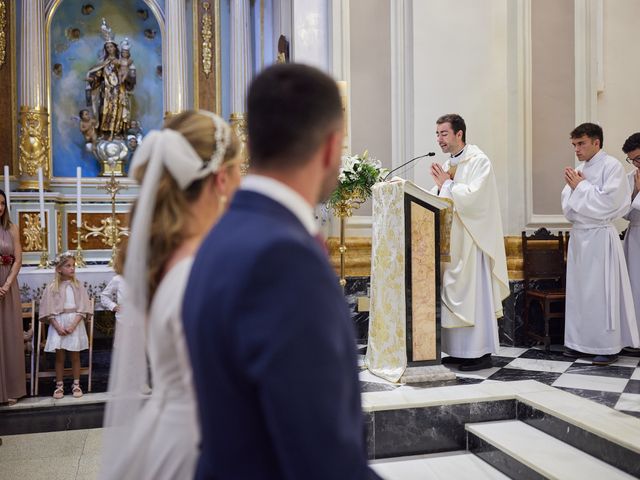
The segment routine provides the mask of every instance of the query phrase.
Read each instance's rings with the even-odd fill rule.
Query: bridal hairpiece
[[[210,159],[210,169],[213,173],[218,171],[223,161],[230,142],[231,134],[230,128],[222,118],[211,112],[200,110],[198,112],[212,119],[215,127],[215,147]]]

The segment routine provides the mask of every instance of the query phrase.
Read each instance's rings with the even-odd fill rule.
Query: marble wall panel
[[[464,427],[465,423],[511,419],[515,418],[516,408],[514,399],[494,402],[484,402],[382,411],[374,412],[374,437],[375,458],[385,458],[399,456],[414,455],[466,449],[466,433]]]

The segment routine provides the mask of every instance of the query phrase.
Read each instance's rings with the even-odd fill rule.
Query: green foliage
[[[342,165],[339,176],[339,181],[337,187],[332,193],[327,203],[329,207],[334,208],[339,204],[345,202],[350,202],[358,204],[367,200],[372,195],[372,187],[377,183],[383,179],[387,170],[382,168],[379,161],[370,158],[366,150],[362,155],[342,156]]]

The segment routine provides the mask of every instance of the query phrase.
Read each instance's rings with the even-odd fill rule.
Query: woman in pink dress
[[[18,229],[10,220],[5,192],[0,189],[0,403],[14,404],[17,399],[26,395],[25,358],[20,297],[17,279],[18,273],[21,267],[21,259],[22,253]]]

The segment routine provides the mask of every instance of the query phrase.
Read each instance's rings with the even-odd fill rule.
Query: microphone
[[[390,174],[396,171],[417,160],[422,158],[435,156],[435,152],[429,152],[429,153],[418,156],[413,158],[399,166],[389,171],[385,177],[385,182],[390,176]]]

